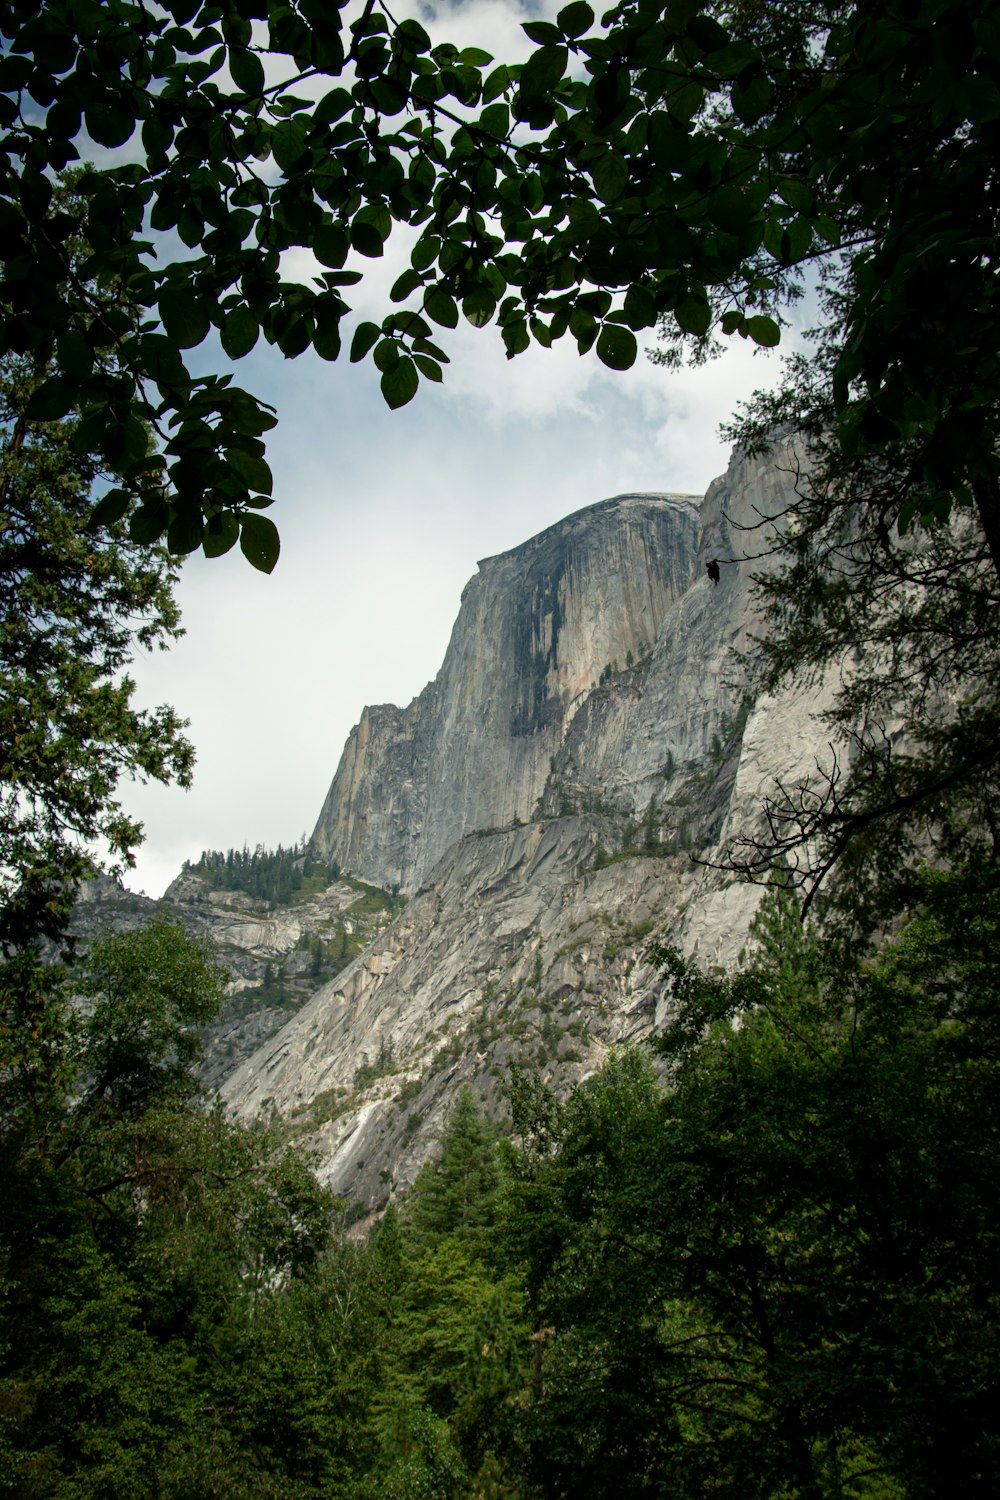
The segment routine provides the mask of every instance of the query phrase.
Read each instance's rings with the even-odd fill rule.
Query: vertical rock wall
[[[465,590],[441,673],[405,710],[390,706],[367,708],[350,736],[312,838],[318,853],[376,884],[414,891],[455,839],[475,830],[504,826],[531,818],[569,725],[604,673],[622,669],[652,652],[665,613],[690,587],[699,539],[698,503],[694,498],[667,495],[625,495],[582,510],[511,551],[483,561]]]

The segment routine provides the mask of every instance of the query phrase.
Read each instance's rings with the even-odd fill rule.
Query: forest
[[[212,889],[241,891],[253,897],[274,904],[286,903],[302,890],[305,883],[318,876],[323,885],[339,874],[339,869],[314,860],[309,854],[307,841],[305,837],[286,849],[280,844],[276,850],[265,850],[260,844],[251,852],[245,845],[242,850],[230,849],[226,851],[204,850],[196,862],[186,861],[182,873],[194,873]]]
[[[986,0],[622,1],[599,20],[584,0],[524,27],[535,49],[522,65],[450,46],[375,0],[343,15],[323,0],[5,1],[0,7],[0,317],[0,664],[0,1489],[25,1500],[321,1497],[325,1500],[659,1496],[823,1500],[995,1495],[998,1487],[998,770],[1000,766],[1000,319],[997,299],[1000,19]],[[352,329],[349,357],[373,360],[391,408],[443,376],[448,332],[461,315],[517,353],[567,337],[615,370],[656,329],[663,363],[710,358],[724,338],[776,346],[795,302],[816,304],[811,352],[788,359],[782,384],[733,416],[730,435],[751,452],[793,427],[809,452],[765,589],[771,629],[747,654],[749,695],[838,675],[823,729],[849,749],[811,783],[778,787],[725,857],[726,874],[768,887],[743,965],[732,974],[704,973],[669,946],[654,953],[673,1006],[664,1028],[560,1100],[532,1073],[511,1074],[506,1120],[490,1123],[469,1091],[410,1191],[364,1234],[300,1159],[262,1126],[237,1127],[194,1084],[198,1032],[219,1005],[226,976],[181,929],[162,923],[76,949],[65,934],[78,879],[128,862],[141,833],[115,799],[123,777],[188,782],[194,754],[176,714],[137,708],[126,666],[136,645],[167,645],[181,629],[172,590],[180,557],[239,549],[264,572],[279,556],[264,440],[275,415],[231,377],[184,363],[214,328],[231,365],[263,338],[285,356],[338,357],[351,288],[398,228],[416,232],[387,317]],[[288,280],[286,251],[310,250],[321,269],[311,285]],[[156,238],[174,234],[186,253],[157,259]]]
[[[219,999],[221,974],[182,929],[165,924],[95,942],[70,987],[48,968],[20,978],[48,1029],[34,1041],[34,1067],[4,1078],[5,1271],[2,1477],[6,1492],[26,1496],[394,1497],[704,1495],[895,1497],[991,1493],[996,1483],[998,1019],[1000,893],[989,861],[922,874],[922,903],[870,960],[852,960],[841,943],[804,931],[787,885],[771,886],[755,926],[755,959],[735,976],[704,975],[671,949],[657,956],[676,1002],[672,1021],[651,1045],[624,1051],[562,1101],[528,1072],[509,1078],[506,1130],[490,1122],[466,1089],[412,1189],[363,1234],[296,1156],[260,1127],[237,1127],[199,1094],[190,1076],[197,1033]]]

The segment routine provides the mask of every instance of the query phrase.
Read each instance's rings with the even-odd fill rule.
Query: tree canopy
[[[384,321],[355,326],[349,357],[375,359],[387,403],[399,407],[443,371],[446,333],[460,318],[498,327],[509,355],[568,335],[615,369],[635,361],[638,335],[666,317],[680,339],[702,346],[713,330],[775,345],[781,308],[810,263],[846,260],[853,274],[843,342],[826,373],[843,451],[907,449],[904,480],[885,505],[887,523],[946,515],[954,502],[975,505],[1000,566],[996,445],[997,325],[995,266],[1000,39],[993,6],[952,0],[873,0],[776,8],[695,0],[625,0],[599,20],[585,0],[524,28],[535,47],[525,64],[506,64],[475,48],[459,49],[372,0],[354,18],[321,0],[174,0],[158,9],[130,0],[55,0],[44,7],[8,0],[0,9],[3,152],[0,169],[3,334],[8,347],[50,369],[27,411],[39,423],[80,412],[79,444],[117,475],[95,518],[127,519],[133,539],[216,555],[239,542],[255,567],[273,567],[278,533],[263,514],[273,490],[262,439],[275,415],[224,373],[191,374],[184,356],[214,334],[230,361],[246,355],[261,335],[289,358],[310,348],[337,359],[359,263],[381,256],[397,225],[418,233]],[[82,176],[79,212],[53,203],[53,175],[99,147],[103,163]],[[313,252],[318,273],[309,283],[289,278],[286,251]],[[78,236],[86,248],[81,270],[71,276],[67,244]],[[118,295],[110,309],[92,290],[112,286]]]
[[[91,533],[86,523],[103,477],[98,462],[78,445],[80,417],[35,424],[24,414],[45,375],[30,359],[7,354],[0,361],[0,667],[4,685],[0,700],[0,941],[5,950],[41,928],[54,935],[66,917],[60,894],[103,859],[128,863],[142,828],[125,814],[114,793],[123,775],[189,783],[194,754],[177,716],[169,708],[139,709],[133,702],[134,684],[126,672],[136,647],[164,646],[181,632],[173,595],[174,571],[163,547],[137,543],[118,522]]]

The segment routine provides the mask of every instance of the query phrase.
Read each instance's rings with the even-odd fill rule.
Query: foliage
[[[762,692],[826,684],[828,707],[820,718],[828,745],[817,756],[816,771],[796,783],[776,786],[765,802],[766,829],[737,839],[729,864],[754,876],[778,862],[791,866],[809,901],[834,865],[858,921],[873,926],[885,918],[877,902],[906,900],[913,869],[931,854],[952,860],[972,846],[993,846],[998,789],[997,605],[1000,595],[987,537],[967,515],[901,537],[886,525],[899,476],[885,457],[844,460],[821,429],[825,418],[798,360],[774,402],[762,396],[745,419],[747,440],[761,438],[779,404],[787,419],[795,406],[808,437],[796,490],[775,549],[780,567],[762,571],[758,584],[770,627],[749,653],[746,669]],[[900,452],[897,470],[910,461]]]
[[[623,1050],[560,1104],[536,1076],[515,1072],[509,1088],[514,1138],[501,1146],[467,1090],[458,1097],[435,1160],[365,1243],[339,1234],[329,1200],[300,1161],[198,1104],[179,1052],[188,1022],[209,1005],[214,978],[191,941],[170,927],[111,939],[95,955],[88,1008],[62,1008],[63,1029],[5,1060],[0,1172],[6,1202],[0,1372],[4,1482],[15,1495],[306,1497],[655,1495],[880,1500],[990,1493],[995,1487],[998,1280],[997,955],[1000,951],[1000,884],[994,864],[975,859],[951,872],[925,872],[919,905],[880,952],[851,951],[799,923],[789,886],[774,884],[755,923],[752,965],[732,978],[702,973],[672,952],[659,955],[674,1004],[658,1053]],[[114,1087],[96,1088],[108,1052],[127,1058]],[[34,987],[63,981],[37,967]]]
[[[470,1089],[466,1087],[459,1094],[448,1120],[439,1157],[429,1159],[419,1174],[407,1202],[407,1224],[415,1244],[433,1245],[445,1234],[473,1242],[481,1238],[484,1228],[492,1219],[499,1178],[496,1150],[497,1135],[489,1120],[479,1112]]]
[[[0,1328],[3,1487],[15,1495],[117,1496],[122,1500],[207,1493],[236,1497],[305,1496],[366,1455],[364,1414],[371,1357],[370,1325],[334,1306],[337,1292],[352,1281],[351,1251],[330,1244],[330,1200],[298,1158],[277,1151],[262,1130],[235,1127],[201,1101],[187,1069],[193,1055],[191,1025],[202,1022],[218,1001],[220,976],[181,928],[163,924],[96,943],[73,986],[87,995],[68,1004],[69,986],[60,972],[37,965],[29,977],[24,955],[3,971],[5,993],[48,991],[41,1012],[62,1024],[27,1057],[21,1027],[6,1029],[3,1038],[21,1053],[4,1055],[0,1177],[6,1209],[2,1236],[3,1300]]]
[[[142,929],[94,940],[78,981],[86,1013],[79,1026],[77,1060],[83,1092],[76,1106],[78,1114],[108,1107],[134,1115],[157,1097],[191,1088],[190,1070],[202,1048],[197,1028],[212,1019],[223,997],[225,974],[207,951],[188,937],[182,925],[157,920]]]
[[[184,872],[195,874],[213,889],[238,890],[257,898],[277,904],[288,904],[302,887],[304,879],[313,873],[312,864],[308,857],[307,843],[305,839],[286,850],[281,844],[274,852],[259,845],[251,852],[246,846],[240,851],[231,848],[225,853],[213,850],[203,851],[196,862],[185,861]]]
[[[170,709],[138,710],[132,702],[134,684],[125,673],[135,646],[163,645],[181,632],[172,593],[174,577],[163,549],[135,543],[119,524],[88,533],[86,525],[102,470],[92,457],[78,449],[79,419],[37,425],[25,416],[42,375],[27,359],[6,355],[0,362],[0,667],[5,685],[0,703],[0,739],[4,747],[0,776],[0,940],[8,948],[39,923],[54,933],[64,915],[58,888],[94,870],[93,844],[100,843],[115,858],[128,863],[141,829],[124,814],[113,793],[122,775],[189,782],[193,753]]]
[[[678,1493],[920,1496],[985,1493],[996,1484],[997,1430],[988,1395],[997,1377],[996,1174],[997,1155],[995,966],[998,882],[995,867],[974,861],[953,873],[925,874],[922,906],[877,958],[848,961],[840,944],[790,931],[791,910],[781,894],[771,897],[758,930],[761,956],[742,982],[703,975],[673,955],[670,980],[677,1008],[660,1046],[672,1067],[665,1086],[640,1056],[626,1053],[572,1096],[546,1149],[529,1157],[508,1200],[503,1233],[513,1261],[525,1264],[532,1316],[549,1331],[523,1433],[526,1470],[546,1495],[574,1494],[582,1454],[590,1493]]]
[[[778,308],[796,289],[796,267],[844,256],[853,268],[848,335],[830,373],[839,442],[847,453],[910,445],[912,483],[890,508],[892,519],[947,514],[954,500],[996,510],[994,228],[998,39],[991,6],[946,0],[793,7],[779,13],[739,4],[618,4],[599,24],[585,0],[525,28],[536,48],[524,65],[504,66],[479,50],[434,43],[416,19],[397,21],[375,0],[354,21],[312,0],[173,0],[159,12],[122,0],[95,9],[76,0],[36,7],[11,0],[0,11],[3,38],[5,344],[51,371],[28,412],[40,424],[80,410],[82,445],[121,476],[98,510],[103,520],[126,516],[137,541],[165,535],[171,551],[221,553],[238,540],[255,567],[273,567],[278,534],[262,514],[273,489],[260,438],[275,418],[226,376],[190,374],[182,355],[215,331],[229,359],[244,357],[262,334],[285,355],[339,356],[354,256],[380,258],[396,224],[419,229],[410,264],[391,291],[400,310],[354,329],[351,359],[373,356],[389,406],[403,405],[446,361],[433,326],[498,323],[509,356],[568,334],[615,370],[635,361],[638,335],[667,315],[682,338],[700,343],[714,325],[768,347],[779,341]],[[112,158],[80,179],[81,212],[53,207],[50,174],[78,160],[81,127]],[[311,285],[287,280],[282,255],[297,246],[314,252],[322,269]],[[176,232],[189,253],[159,265],[146,228]],[[88,281],[68,277],[69,242],[85,245]],[[94,301],[93,285],[119,288],[114,315]],[[148,452],[145,422],[160,436],[159,451]]]

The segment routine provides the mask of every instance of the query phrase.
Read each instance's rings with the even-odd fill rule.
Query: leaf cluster
[[[378,0],[356,17],[308,0],[178,0],[156,11],[126,0],[58,0],[41,14],[13,0],[0,9],[2,122],[7,132],[0,188],[5,345],[47,372],[30,409],[38,423],[80,412],[80,444],[120,476],[99,514],[128,521],[133,538],[215,556],[239,542],[252,565],[271,570],[278,551],[263,438],[275,415],[227,375],[192,375],[184,356],[213,334],[230,360],[246,357],[261,336],[291,359],[312,348],[325,360],[339,357],[350,290],[399,224],[418,231],[409,264],[390,294],[401,310],[353,328],[350,358],[373,358],[389,406],[408,403],[423,380],[439,381],[447,355],[437,340],[459,320],[498,325],[509,357],[568,335],[615,370],[632,365],[641,335],[665,317],[680,338],[702,349],[713,328],[769,348],[780,339],[778,311],[809,263],[847,255],[855,275],[849,337],[837,359],[833,395],[844,450],[913,436],[920,446],[920,514],[947,512],[957,473],[972,495],[995,480],[992,403],[995,374],[992,244],[998,43],[989,5],[952,0],[783,8],[780,16],[742,4],[618,4],[599,21],[584,0],[525,27],[536,48],[523,65],[498,64],[484,51],[433,41],[416,19],[397,22]],[[53,175],[79,161],[84,131],[108,163],[82,173],[72,208],[53,195]],[[950,331],[971,303],[977,308],[969,348],[949,336],[946,360],[934,333]],[[321,268],[310,283],[288,279],[288,251],[309,250]],[[160,264],[152,236],[177,235],[186,251]]]

